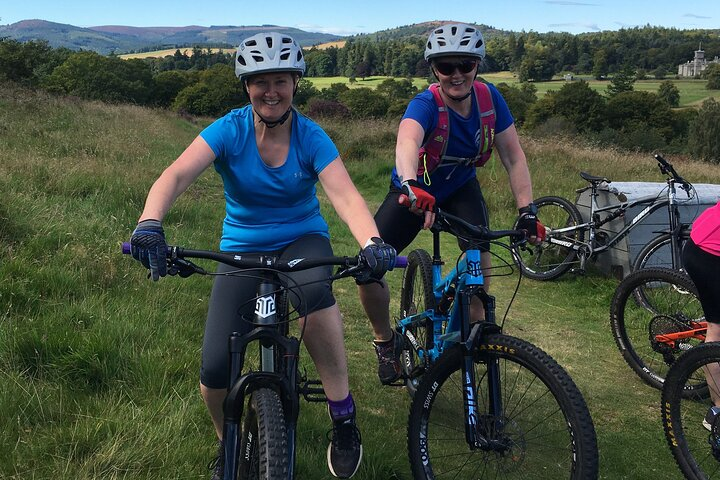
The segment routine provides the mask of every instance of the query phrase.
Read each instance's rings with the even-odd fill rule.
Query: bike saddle
[[[585,172],[580,172],[580,176],[585,180],[591,183],[596,184],[603,183],[601,182],[611,183],[611,180],[610,180],[605,177],[595,176]]]

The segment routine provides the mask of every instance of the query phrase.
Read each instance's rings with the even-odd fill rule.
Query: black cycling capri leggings
[[[252,328],[252,324],[242,319],[253,320],[257,287],[260,281],[257,277],[215,276],[210,299],[202,350],[201,383],[207,387],[216,389],[227,388],[228,378],[228,338],[232,332],[246,333]],[[290,293],[289,300],[299,314],[307,314],[330,307],[336,303],[328,277],[332,275],[332,267],[328,266],[290,273],[290,281],[281,275],[281,281],[287,285],[311,283],[299,289],[300,295]],[[267,255],[277,255],[282,259],[289,260],[295,258],[325,256],[332,256],[333,252],[328,239],[320,235],[309,235],[300,238],[279,252],[262,252]],[[217,273],[229,272],[236,269],[223,264],[218,264]]]
[[[698,247],[690,238],[685,244],[682,254],[682,260],[683,266],[697,288],[701,305],[702,305],[706,320],[712,323],[720,323],[720,277],[718,273],[720,270],[720,257],[707,252]]]
[[[413,213],[406,207],[398,204],[398,198],[402,192],[392,184],[389,192],[375,215],[375,219],[381,238],[387,243],[393,246],[398,253],[402,252],[415,238],[422,228],[424,218]],[[471,178],[457,190],[447,199],[438,204],[440,208],[475,225],[489,226],[489,217],[487,207],[477,178]],[[481,242],[477,248],[483,252],[489,251],[489,243]],[[467,242],[458,239],[458,244],[463,252],[470,246]]]

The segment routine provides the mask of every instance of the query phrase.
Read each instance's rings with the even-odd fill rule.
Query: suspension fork
[[[478,387],[474,365],[478,346],[486,331],[500,331],[495,322],[495,298],[489,295],[479,286],[474,286],[462,290],[458,299],[460,316],[461,338],[466,340],[462,343],[463,352],[462,363],[462,376],[466,442],[471,449],[486,448],[489,444],[489,439],[479,432],[478,425],[480,415],[478,397]],[[496,420],[501,418],[502,406],[500,378],[498,361],[490,359],[487,364],[487,375],[489,415]],[[470,325],[470,303],[472,298],[477,295],[482,299],[485,311],[485,321],[477,324]],[[503,425],[496,425],[494,430],[500,429]]]

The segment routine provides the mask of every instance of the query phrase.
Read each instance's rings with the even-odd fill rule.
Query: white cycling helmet
[[[242,81],[248,76],[260,73],[279,72],[297,72],[302,76],[305,71],[305,63],[301,48],[292,37],[275,32],[268,32],[254,35],[242,41],[237,50],[235,60],[235,74]]]
[[[467,24],[456,23],[443,25],[433,30],[428,39],[424,54],[424,58],[429,61],[434,58],[445,56],[460,55],[472,56],[480,59],[484,59],[486,49],[483,37],[479,29]]]

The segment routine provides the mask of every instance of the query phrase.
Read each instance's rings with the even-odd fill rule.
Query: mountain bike
[[[409,417],[407,439],[411,467],[415,479],[455,478],[594,479],[598,477],[598,453],[594,425],[582,395],[564,369],[539,348],[523,340],[502,334],[502,325],[495,320],[495,299],[484,290],[484,274],[481,269],[478,243],[508,237],[516,242],[526,234],[519,230],[493,231],[470,224],[438,209],[433,230],[433,259],[424,250],[415,250],[408,255],[401,302],[403,318],[398,322],[397,331],[405,337],[404,368],[408,387],[414,391]],[[443,230],[470,242],[471,248],[458,258],[452,271],[442,278],[439,235]],[[470,322],[470,300],[477,295],[484,305],[485,320],[475,323]]]
[[[299,295],[298,284],[293,284],[284,273],[324,266],[336,266],[340,268],[328,280],[360,275],[367,270],[363,257],[324,257],[283,260],[271,255],[241,255],[169,246],[167,257],[169,275],[187,277],[193,274],[216,275],[193,263],[188,259],[205,259],[223,263],[237,269],[222,275],[249,276],[260,279],[256,297],[252,300],[255,304],[254,318],[245,320],[251,323],[252,329],[244,334],[232,333],[228,339],[229,359],[229,388],[223,407],[224,418],[223,441],[225,452],[224,479],[295,479],[296,436],[301,397],[310,402],[327,402],[320,381],[308,379],[299,366],[299,352],[303,334],[302,329],[298,338],[290,335],[289,328],[290,322],[304,315],[291,309],[288,299],[289,294]],[[405,257],[397,257],[396,267],[404,267]],[[258,347],[259,356],[250,355],[247,349]],[[123,253],[130,253],[130,243],[123,243]]]
[[[615,341],[624,359],[643,381],[655,388],[662,389],[669,370],[681,354],[704,342],[707,326],[695,286],[688,276],[681,272],[665,268],[648,268],[633,272],[620,282],[611,301],[610,324]]]
[[[707,372],[720,372],[720,342],[711,342],[696,347],[682,354],[670,368],[662,389],[661,412],[665,436],[669,446],[678,466],[687,479],[692,480],[720,479],[720,419],[718,415],[704,426],[704,419],[709,409],[713,404],[711,398],[718,398],[720,387],[715,380],[710,380],[710,384],[706,384]],[[706,385],[705,389],[698,389],[697,385]]]
[[[599,192],[603,190],[614,191],[608,186],[612,181],[605,177],[594,176],[584,172],[579,175],[588,183],[591,190],[589,220],[584,221],[577,207],[567,199],[557,196],[545,196],[534,201],[538,208],[538,218],[546,227],[546,238],[541,244],[524,249],[518,248],[514,249],[515,257],[524,275],[534,280],[551,280],[559,277],[572,269],[577,273],[585,273],[587,259],[594,259],[600,254],[614,247],[646,218],[656,211],[666,208],[668,215],[668,229],[663,230],[640,251],[631,267],[631,271],[649,267],[669,267],[677,270],[681,269],[680,254],[685,241],[689,238],[690,224],[680,222],[677,195],[677,187],[685,191],[689,199],[696,195],[693,186],[677,173],[672,165],[659,155],[654,155],[661,173],[667,176],[666,196],[660,194],[647,195],[630,201],[618,192],[620,202],[600,207],[598,203]],[[625,216],[628,210],[637,206],[645,207],[636,215],[617,233],[609,233],[599,229],[614,219]]]

